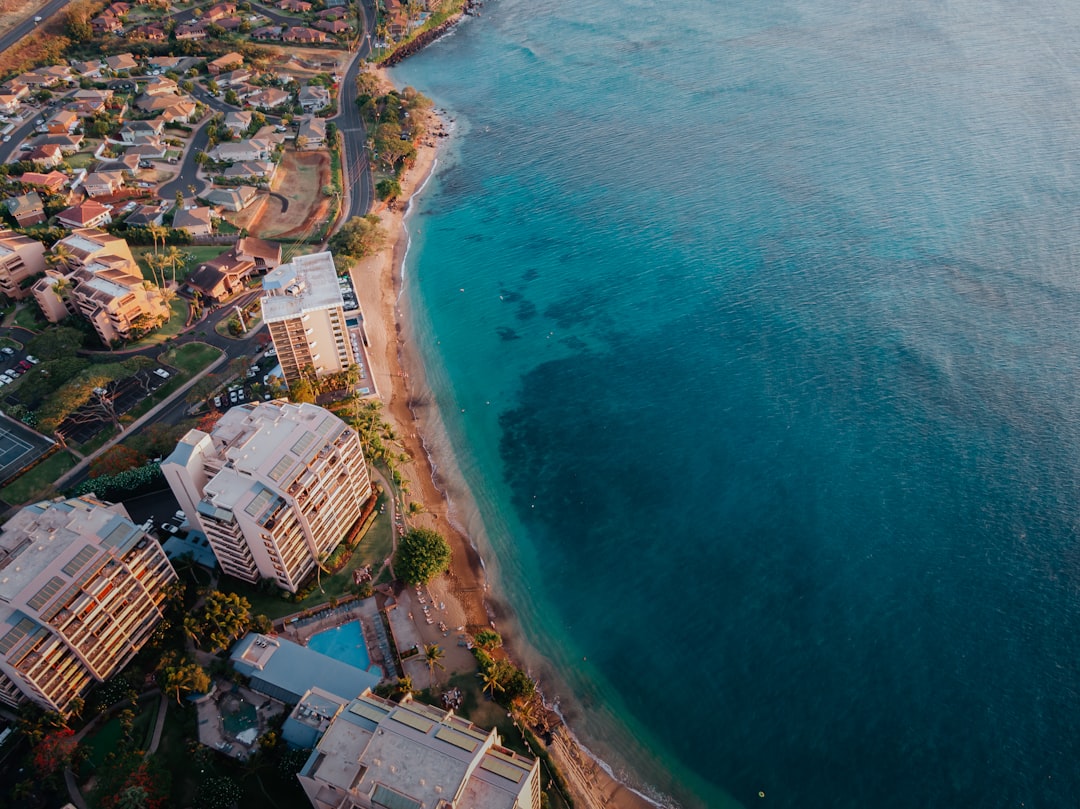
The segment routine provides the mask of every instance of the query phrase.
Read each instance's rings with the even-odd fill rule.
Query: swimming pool
[[[308,648],[312,649],[335,659],[366,671],[382,674],[381,667],[372,665],[370,659],[359,621],[353,621],[341,626],[320,632],[310,637],[307,644]]]

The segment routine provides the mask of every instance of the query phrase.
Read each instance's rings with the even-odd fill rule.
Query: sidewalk
[[[96,458],[124,440],[133,432],[145,424],[153,420],[156,415],[189,390],[197,382],[228,361],[228,354],[223,352],[221,356],[138,419],[117,436],[107,442],[101,447],[78,462],[74,467],[59,478],[54,484],[57,490],[62,489],[68,480],[85,469]]]

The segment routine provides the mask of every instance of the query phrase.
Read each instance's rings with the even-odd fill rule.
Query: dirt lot
[[[290,46],[281,50],[281,56],[274,62],[283,66],[287,65],[290,72],[294,73],[298,79],[305,79],[322,72],[343,74],[345,65],[350,55],[347,51],[319,48],[303,48]]]
[[[0,35],[5,33],[24,20],[37,13],[40,8],[45,5],[45,0],[30,0],[0,0]]]
[[[330,166],[329,155],[323,151],[298,152],[289,149],[284,154],[272,184],[273,194],[265,198],[265,203],[252,205],[251,209],[227,216],[229,221],[238,227],[247,227],[251,234],[261,238],[283,240],[305,236],[328,215],[331,200],[322,194],[322,188],[330,182]],[[287,210],[283,210],[282,196],[288,201]]]

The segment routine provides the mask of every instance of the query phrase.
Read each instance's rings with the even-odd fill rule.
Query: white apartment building
[[[45,501],[23,508],[4,525],[0,537],[0,701],[13,706],[27,699],[45,708],[63,712],[73,698],[83,695],[94,682],[105,680],[124,667],[148,640],[160,619],[167,586],[178,578],[158,543],[133,524],[122,505],[110,505],[89,496],[65,500]]]
[[[539,762],[504,748],[497,731],[482,729],[448,711],[413,701],[409,694],[398,704],[367,691],[344,705],[331,695],[322,695],[323,710],[336,711],[327,725],[324,714],[313,716],[302,709],[311,696],[306,694],[289,721],[312,724],[317,732],[326,727],[298,778],[314,809],[539,809],[541,804]]]
[[[271,334],[286,381],[291,384],[309,367],[318,376],[341,372],[357,362],[347,329],[342,296],[331,252],[298,257],[268,272],[263,280],[262,314]]]
[[[316,562],[360,528],[360,515],[373,490],[357,433],[329,411],[311,404],[295,404],[280,400],[232,408],[222,416],[210,434],[191,429],[160,466],[189,521],[203,529],[224,572],[251,583],[267,577],[289,592],[296,592],[304,580],[315,571]]]

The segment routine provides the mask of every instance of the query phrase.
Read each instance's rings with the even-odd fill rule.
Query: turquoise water
[[[688,806],[873,807],[1075,806],[1080,790],[1077,723],[1080,616],[1079,238],[1080,230],[1080,8],[1066,2],[907,4],[822,0],[638,3],[500,0],[393,74],[431,96],[455,119],[455,134],[410,223],[413,243],[405,270],[413,336],[422,349],[430,394],[419,403],[426,419],[440,415],[445,433],[432,442],[441,477],[532,645],[531,666],[588,745],[639,785]]]
[[[313,650],[365,671],[378,669],[372,667],[366,643],[363,637],[361,626],[357,620],[317,633],[308,640],[307,645]]]

